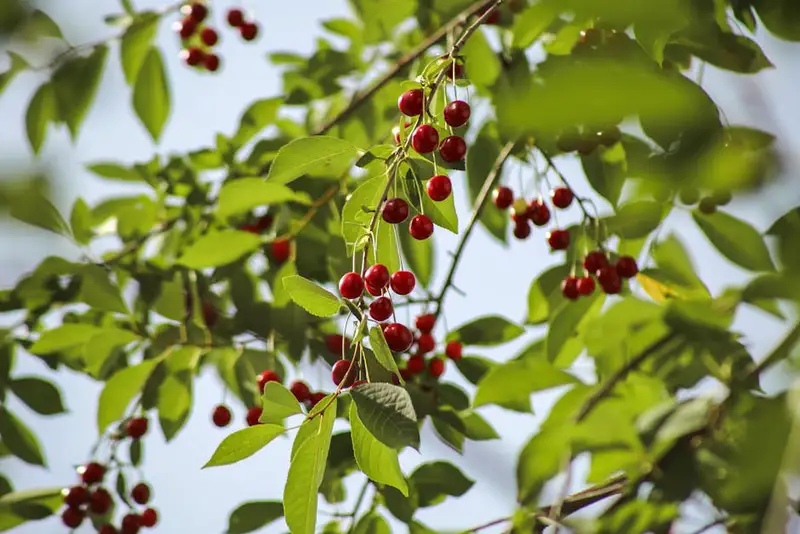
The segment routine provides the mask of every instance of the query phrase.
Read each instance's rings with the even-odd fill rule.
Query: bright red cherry
[[[471,114],[471,108],[467,102],[460,100],[454,100],[447,105],[444,110],[444,119],[447,124],[452,127],[460,127],[467,123]]]
[[[462,358],[462,353],[463,347],[461,343],[457,341],[451,341],[446,344],[445,350],[445,355],[452,360],[457,361]]]
[[[274,219],[272,215],[268,214],[264,214],[258,219],[256,224],[259,230],[263,232],[267,230],[272,226]]]
[[[381,322],[385,321],[391,317],[393,312],[393,307],[391,299],[387,297],[379,297],[372,302],[369,306],[369,311],[370,317],[376,321]]]
[[[341,354],[348,351],[350,346],[350,340],[338,334],[330,334],[325,337],[325,341],[326,347],[330,353],[335,354],[333,355]]]
[[[547,236],[548,243],[553,250],[564,250],[568,248],[570,244],[570,234],[568,230],[561,230],[557,229],[547,233],[549,234]]]
[[[231,8],[227,13],[227,20],[228,24],[232,27],[237,27],[241,26],[244,22],[244,14],[242,10],[235,8]]]
[[[557,208],[564,209],[568,207],[572,203],[574,196],[573,192],[569,188],[565,187],[560,187],[553,189],[550,193],[551,199],[553,203]]]
[[[187,65],[192,66],[197,66],[203,62],[205,57],[205,53],[200,49],[196,47],[192,47],[182,50],[180,53],[181,58]]]
[[[522,240],[526,239],[530,236],[531,232],[531,228],[527,220],[519,218],[519,219],[515,221],[513,232],[513,234],[517,239]]]
[[[428,195],[435,202],[446,200],[450,195],[452,190],[452,185],[448,176],[444,175],[436,175],[429,180],[426,187]]]
[[[308,400],[311,396],[311,392],[309,386],[305,383],[301,381],[295,381],[290,385],[290,390],[297,400],[302,403]]]
[[[365,271],[364,281],[367,288],[377,290],[377,295],[380,295],[380,291],[388,285],[390,278],[390,274],[388,268],[382,264],[374,264]],[[370,291],[371,294],[376,294],[372,291]]]
[[[601,251],[597,250],[588,253],[585,257],[583,263],[584,269],[591,274],[597,274],[598,271],[609,264],[606,255]]]
[[[218,34],[216,30],[210,27],[205,27],[201,32],[200,36],[201,40],[205,45],[210,47],[216,45],[219,39]]]
[[[587,275],[578,279],[577,286],[578,291],[580,295],[587,296],[591,295],[595,290],[595,281],[591,276]]]
[[[239,26],[240,36],[246,41],[253,41],[257,37],[258,31],[258,27],[255,23],[251,22],[245,22]]]
[[[512,205],[514,201],[514,197],[513,192],[509,187],[501,186],[495,189],[493,193],[493,202],[495,206],[499,209],[508,209]]]
[[[141,518],[142,517],[135,513],[130,513],[125,515],[123,519],[121,528],[122,534],[137,534],[142,525]]]
[[[218,405],[212,413],[212,420],[215,426],[221,428],[227,426],[230,422],[232,417],[230,409],[226,406],[222,405]]]
[[[82,468],[80,472],[81,478],[84,484],[89,485],[95,484],[101,482],[105,476],[106,468],[101,464],[95,462],[91,462]]]
[[[109,492],[103,488],[99,488],[93,492],[90,497],[89,508],[92,514],[102,516],[106,514],[112,505],[112,498]]]
[[[196,31],[197,25],[191,18],[186,18],[180,22],[174,24],[173,28],[180,36],[182,40],[186,40],[190,38]]]
[[[260,424],[259,420],[263,411],[261,406],[257,406],[249,408],[247,414],[246,419],[247,425],[251,427]]]
[[[144,483],[139,483],[131,490],[131,497],[137,504],[144,505],[148,503],[150,499],[151,493],[150,487]]]
[[[526,213],[527,217],[537,226],[545,226],[550,220],[551,216],[549,208],[541,200],[535,199],[529,203]]]
[[[428,367],[428,371],[431,376],[435,378],[439,378],[443,374],[445,370],[445,363],[442,359],[438,358],[434,358],[430,360]]]
[[[430,237],[434,230],[434,226],[430,218],[425,215],[419,214],[412,218],[409,227],[410,234],[415,239],[420,240],[424,240]]]
[[[455,134],[444,139],[439,147],[440,154],[445,161],[452,162],[460,161],[464,159],[467,151],[467,146],[463,138]]]
[[[342,297],[351,300],[359,298],[363,294],[364,288],[364,281],[358,273],[354,272],[349,272],[342,276],[339,282],[339,291]]]
[[[416,128],[411,135],[411,145],[415,151],[421,154],[425,154],[433,152],[437,147],[439,143],[439,135],[436,129],[432,125],[423,124]]]
[[[64,502],[68,507],[77,508],[88,502],[90,498],[90,494],[87,488],[81,485],[82,486],[75,486],[69,489],[64,495]]]
[[[98,534],[118,534],[117,530],[114,526],[109,524],[104,524],[106,525],[101,526],[99,530],[98,529]]]
[[[195,22],[198,23],[202,22],[207,17],[208,13],[208,9],[203,3],[197,2],[193,2],[193,3],[185,5],[181,8],[181,13]]]
[[[621,290],[621,279],[615,268],[609,265],[600,269],[597,274],[598,281],[601,287],[606,294],[618,294]]]
[[[259,234],[261,232],[256,224],[244,224],[239,227],[239,230],[246,232],[255,234]]]
[[[149,425],[149,420],[145,417],[136,417],[131,419],[127,422],[126,427],[127,435],[133,439],[139,439],[147,433]]]
[[[424,354],[432,352],[435,348],[435,340],[433,336],[429,333],[425,333],[420,335],[417,341],[417,346],[420,354]]]
[[[578,289],[578,278],[574,276],[569,276],[563,280],[561,286],[561,290],[564,297],[571,300],[577,300],[580,295]]]
[[[399,295],[407,295],[411,293],[415,287],[416,281],[415,276],[410,271],[400,270],[392,274],[390,284],[392,291]]]
[[[155,526],[158,520],[158,515],[156,510],[152,508],[147,508],[142,512],[141,517],[141,525],[148,528],[151,528]]]
[[[406,369],[409,375],[415,375],[420,373],[425,370],[426,366],[424,356],[420,354],[415,355],[410,357],[407,362]],[[404,377],[404,381],[408,379]]]
[[[383,329],[384,336],[390,349],[396,352],[404,352],[413,344],[413,337],[410,331],[405,325],[398,323],[391,323]]]
[[[417,317],[415,321],[415,326],[420,332],[425,333],[429,333],[434,329],[435,321],[436,317],[432,314],[424,314]]]
[[[257,378],[257,384],[260,392],[263,393],[265,388],[266,384],[270,382],[281,382],[280,376],[276,372],[272,370],[264,370]]]
[[[337,360],[332,367],[332,380],[335,385],[338,386],[342,383],[344,388],[352,386],[355,381],[357,373],[356,372],[352,372],[350,377],[346,380],[345,379],[351,366],[351,361],[347,360]]]
[[[207,54],[203,60],[203,64],[206,70],[210,72],[216,72],[219,68],[220,62],[220,58],[215,54]]]
[[[420,115],[423,109],[424,93],[423,89],[412,89],[406,91],[399,96],[397,105],[399,109],[404,115],[412,117]]]
[[[289,258],[291,251],[291,241],[284,239],[277,239],[271,243],[271,250],[272,258],[279,264],[283,263]]]
[[[638,271],[639,273],[637,262],[633,257],[629,256],[622,256],[618,258],[616,265],[616,270],[620,277],[625,278],[631,278],[637,275]]]
[[[385,222],[392,224],[398,224],[403,222],[408,218],[409,212],[409,208],[407,202],[400,198],[394,198],[386,201],[384,204],[382,211],[382,217]]]
[[[77,508],[66,508],[63,512],[61,517],[63,524],[69,528],[74,529],[78,528],[82,523],[85,516],[84,512]]]

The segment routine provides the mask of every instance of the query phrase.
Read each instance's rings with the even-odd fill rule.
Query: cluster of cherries
[[[400,375],[405,381],[409,381],[426,371],[433,378],[437,379],[445,372],[445,360],[439,357],[432,357],[426,361],[426,356],[435,351],[436,341],[432,334],[436,319],[434,314],[423,314],[416,317],[415,322],[416,332],[412,349],[413,354],[409,356],[404,367],[400,369]],[[457,341],[451,341],[445,345],[445,356],[454,361],[460,360],[462,356],[462,344]]]
[[[547,225],[551,218],[550,209],[541,197],[527,202],[522,198],[514,199],[514,193],[509,187],[499,186],[493,193],[493,203],[499,209],[506,209],[513,207],[511,218],[514,224],[514,236],[518,239],[523,240],[529,237],[531,233],[530,223],[540,227]],[[566,187],[556,187],[550,193],[551,201],[554,207],[561,209],[566,209],[572,204],[574,197],[572,190]],[[564,250],[570,247],[570,234],[568,230],[560,229],[555,229],[547,233],[548,243],[552,250]]]
[[[281,264],[285,262],[289,257],[291,252],[291,243],[288,239],[280,238],[269,243],[270,251],[270,256],[276,263]],[[243,224],[238,227],[239,230],[259,235],[269,230],[272,226],[274,219],[269,213],[256,218],[255,222],[247,223]]]
[[[561,290],[564,297],[570,300],[576,300],[582,296],[589,296],[594,293],[596,286],[594,276],[605,294],[618,294],[622,289],[623,280],[635,277],[639,271],[636,260],[630,256],[619,256],[614,263],[610,262],[605,252],[597,250],[588,253],[583,260],[584,275],[580,278],[573,275],[568,276],[562,281]]]
[[[381,209],[381,215],[383,220],[390,224],[399,224],[408,219],[409,213],[409,205],[403,198],[397,198],[387,199]],[[411,218],[409,225],[409,232],[412,237],[417,240],[423,240],[427,239],[433,234],[434,228],[432,220],[427,216],[423,214],[418,214]],[[448,178],[443,176],[433,178]],[[449,185],[449,178],[447,182]]]
[[[427,154],[433,152],[438,148],[440,156],[447,162],[461,161],[465,158],[467,149],[466,143],[461,136],[453,135],[446,137],[440,143],[439,134],[436,128],[429,124],[422,124],[411,133],[411,147],[420,154]],[[423,89],[412,89],[402,93],[398,99],[398,108],[405,115],[411,117],[420,116],[423,112],[425,96]],[[468,122],[471,111],[468,103],[461,100],[454,100],[445,107],[443,114],[445,122],[451,127],[455,128],[463,126]],[[399,137],[399,133],[396,133],[396,141]]]
[[[183,46],[180,54],[183,61],[191,67],[202,68],[211,72],[218,71],[220,64],[220,57],[212,51],[214,46],[219,42],[219,34],[217,30],[206,23],[209,13],[208,7],[204,3],[194,2],[181,7],[181,13],[185,16],[182,20],[175,23],[174,30],[180,36]],[[233,8],[227,12],[227,21],[229,26],[238,29],[241,38],[246,41],[253,41],[258,33],[258,25],[253,21],[247,21],[241,9]]]

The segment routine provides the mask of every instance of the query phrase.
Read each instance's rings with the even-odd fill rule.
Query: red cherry
[[[622,256],[618,258],[616,265],[616,270],[620,277],[625,278],[631,278],[637,275],[638,271],[639,273],[637,262],[633,257],[629,256]]]
[[[396,374],[392,374],[391,379],[392,384],[400,386],[400,377]],[[401,373],[402,375],[402,370]]]
[[[230,409],[226,406],[222,405],[218,405],[212,413],[212,420],[215,426],[220,428],[225,427],[230,423],[232,417]]]
[[[239,27],[240,34],[242,38],[246,41],[253,41],[257,37],[258,31],[258,27],[255,23],[249,22],[243,22]]]
[[[425,370],[426,366],[424,356],[419,354],[412,356],[408,359],[406,367],[406,371],[412,376],[420,373]],[[403,380],[407,380],[405,376]]]
[[[308,402],[309,408],[313,408],[315,406],[327,396],[324,392],[314,392],[316,393],[312,393]]]
[[[463,347],[461,343],[457,341],[451,341],[447,343],[445,350],[445,355],[452,360],[457,361],[462,358],[462,353]]]
[[[463,138],[455,134],[444,139],[439,147],[440,154],[445,161],[452,162],[464,160],[467,150],[467,146]]]
[[[415,129],[411,136],[411,144],[414,150],[420,154],[424,154],[432,152],[436,149],[439,143],[439,135],[436,129],[432,125],[423,124]]]
[[[203,21],[207,17],[208,13],[208,9],[203,3],[197,2],[193,2],[193,3],[185,5],[181,8],[181,12],[186,16],[192,19],[194,22],[199,23]]]
[[[265,214],[260,217],[257,221],[256,225],[260,231],[265,231],[269,229],[272,225],[274,220],[273,216],[269,214]]]
[[[150,499],[151,492],[150,488],[147,484],[143,483],[139,483],[131,490],[131,496],[134,501],[138,504],[142,505],[146,504]]]
[[[548,242],[552,250],[564,250],[568,248],[570,244],[570,234],[568,230],[555,230],[548,232],[547,238]]]
[[[341,354],[348,351],[350,346],[350,340],[338,334],[331,334],[326,336],[325,341],[326,347],[330,353],[336,355]]]
[[[510,188],[504,186],[500,186],[495,189],[493,193],[493,202],[495,206],[499,209],[508,209],[512,205],[514,201],[514,197],[513,192]]]
[[[439,378],[443,374],[445,370],[445,363],[442,359],[438,358],[434,358],[429,361],[428,371],[431,376],[435,378]]]
[[[241,9],[233,8],[228,11],[227,16],[227,20],[228,24],[232,27],[237,27],[241,26],[244,22],[244,14]]]
[[[414,373],[413,373],[407,368],[403,368],[399,370],[400,376],[403,380],[407,382],[408,381],[413,377]],[[424,359],[423,361],[423,370],[424,368]],[[398,384],[396,385],[399,385],[399,381],[398,379]]]
[[[359,298],[363,294],[364,288],[364,281],[358,273],[354,272],[349,272],[342,276],[339,282],[339,291],[342,297],[351,300]]]
[[[587,275],[578,279],[577,288],[579,293],[584,296],[589,296],[594,292],[595,288],[595,281],[591,276]]]
[[[449,103],[444,110],[444,119],[446,123],[452,127],[459,127],[467,123],[471,114],[471,108],[467,102],[460,100],[456,100]]]
[[[400,198],[394,198],[386,201],[384,204],[382,211],[382,217],[385,222],[392,224],[397,224],[401,223],[407,219],[409,214],[409,208],[407,202]]]
[[[574,276],[569,276],[563,280],[561,286],[561,290],[564,297],[571,300],[576,300],[579,298],[578,283],[578,278]]]
[[[442,201],[446,199],[450,196],[452,189],[452,185],[448,176],[444,175],[436,175],[429,180],[426,187],[428,195],[433,201]]]
[[[173,27],[175,31],[179,34],[182,40],[186,40],[190,38],[196,31],[197,25],[191,18],[186,18],[180,22],[176,22]]]
[[[215,72],[219,69],[220,63],[220,58],[215,54],[209,54],[205,56],[203,63],[205,68],[210,72]]]
[[[265,388],[266,384],[270,382],[281,382],[280,376],[276,372],[272,370],[264,370],[257,378],[257,384],[260,392],[263,393]]]
[[[435,348],[435,340],[433,336],[428,333],[420,335],[417,341],[417,346],[420,354],[424,354],[432,352]]]
[[[191,48],[185,49],[180,52],[181,58],[187,65],[192,66],[196,66],[203,62],[205,57],[205,53],[201,49],[194,47],[189,47]]]
[[[344,388],[352,386],[355,381],[357,373],[356,372],[352,372],[350,377],[346,380],[345,379],[351,366],[351,361],[347,360],[337,360],[332,367],[332,380],[335,385],[338,386],[342,383]]]
[[[436,318],[433,314],[425,314],[417,317],[415,321],[415,325],[416,329],[423,333],[428,333],[432,331],[434,327]]]
[[[621,280],[615,268],[611,266],[607,266],[600,269],[597,274],[599,284],[606,294],[618,294],[621,290]]]
[[[416,280],[413,274],[409,271],[400,270],[392,274],[390,284],[392,291],[399,295],[407,295],[412,292],[416,284]]]
[[[263,411],[261,406],[257,406],[249,408],[247,414],[246,419],[247,425],[251,427],[260,424],[259,420]]]
[[[130,513],[125,515],[122,521],[122,526],[121,528],[122,534],[137,534],[142,526],[141,518],[138,514]]]
[[[464,77],[464,65],[457,60],[448,63],[447,67],[444,69],[447,77],[451,80],[455,77],[456,79],[460,79]],[[443,60],[446,56],[442,56]]]
[[[148,508],[142,512],[141,517],[141,525],[148,528],[151,528],[155,526],[158,520],[158,515],[156,510],[152,508]]]
[[[399,323],[391,323],[384,328],[383,332],[387,343],[391,350],[398,352],[404,352],[413,344],[413,336],[407,327]]]
[[[527,220],[520,219],[515,222],[513,231],[514,237],[520,240],[523,240],[529,237],[531,233],[531,228]]]
[[[554,205],[559,208],[564,209],[568,207],[572,203],[574,196],[573,192],[569,188],[563,187],[559,187],[554,189],[550,192],[551,199]]]
[[[365,380],[359,380],[355,382],[354,382],[352,386],[350,387],[354,388],[364,384],[365,384],[369,383]],[[394,374],[393,376],[395,376]]]
[[[112,505],[112,498],[109,492],[102,488],[100,488],[91,493],[89,507],[92,514],[101,516],[106,514]]]
[[[104,465],[94,462],[88,464],[82,469],[81,478],[84,484],[89,485],[101,482],[105,475],[106,469]]]
[[[380,295],[380,291],[388,285],[390,278],[390,274],[388,268],[382,264],[374,264],[365,271],[364,282],[368,289],[371,288],[377,290],[377,295]],[[371,290],[370,294],[374,294]]]
[[[491,6],[487,6],[481,10],[478,14],[479,16],[484,14],[490,9],[492,9],[491,13],[488,16],[482,23],[490,25],[495,25],[499,23],[500,19],[500,14],[499,10],[495,7]]]
[[[393,311],[393,307],[391,299],[384,297],[379,297],[369,305],[369,309],[370,317],[376,321],[381,322],[388,320],[392,315]]]
[[[136,417],[131,419],[127,422],[126,427],[127,434],[130,438],[135,439],[139,439],[147,433],[149,425],[149,420],[145,417]]]
[[[117,530],[114,526],[109,524],[104,524],[106,525],[102,525],[98,531],[98,534],[118,534]]]
[[[549,208],[541,200],[535,199],[529,203],[526,213],[526,216],[537,226],[545,226],[550,220],[551,216]]]
[[[289,258],[291,250],[291,242],[285,239],[277,239],[271,243],[271,250],[272,258],[279,264],[283,263]]]
[[[410,223],[409,228],[410,233],[413,238],[419,240],[424,240],[430,237],[434,230],[434,226],[430,218],[425,215],[420,214],[413,217]]]
[[[423,89],[412,89],[406,91],[399,96],[397,105],[399,109],[404,115],[413,117],[421,114],[423,109],[424,93]]]
[[[216,30],[210,27],[205,27],[202,31],[200,35],[201,41],[207,46],[212,47],[218,42],[219,38],[218,34]]]
[[[591,274],[595,274],[604,267],[608,266],[608,261],[606,255],[601,251],[591,251],[585,257],[583,263],[584,269]]]
[[[213,305],[209,302],[204,302],[202,306],[202,313],[203,319],[205,323],[208,328],[213,328],[217,321],[219,317],[217,311]]]
[[[260,231],[257,225],[253,224],[244,224],[239,227],[239,230],[246,232],[255,234],[259,234],[261,232]]]
[[[81,485],[82,486],[74,486],[67,491],[64,496],[64,502],[68,507],[77,508],[88,502],[90,498],[90,494],[87,488]]]
[[[373,296],[378,297],[382,295],[384,288],[376,288],[369,284],[365,284],[365,288],[368,293]]]
[[[302,403],[308,400],[311,396],[311,392],[309,386],[305,383],[301,381],[295,381],[290,385],[290,390],[297,400]]]
[[[82,523],[85,517],[84,512],[77,508],[66,508],[61,515],[63,524],[69,528],[74,529],[78,528]]]

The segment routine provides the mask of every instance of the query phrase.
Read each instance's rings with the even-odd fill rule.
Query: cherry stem
[[[575,189],[569,184],[569,182],[565,176],[556,166],[552,158],[540,147],[538,147],[540,152],[545,159],[548,165],[548,168],[553,170],[565,186],[571,190],[586,220],[598,220],[590,214],[586,207],[586,201],[575,193]]]

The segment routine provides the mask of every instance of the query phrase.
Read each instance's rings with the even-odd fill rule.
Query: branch
[[[752,378],[759,375],[768,368],[786,358],[792,349],[800,340],[800,321],[786,334],[784,338],[772,352],[759,363],[752,368],[745,376],[745,380]]]
[[[348,118],[392,79],[398,75],[401,71],[428,51],[432,47],[444,39],[448,33],[464,22],[471,16],[492,3],[499,3],[498,0],[480,0],[470,6],[452,19],[415,48],[397,61],[390,71],[377,80],[368,88],[353,98],[349,106],[330,119],[316,130],[312,135],[322,135],[326,133],[338,124]],[[456,51],[464,45],[461,38],[457,44],[458,48],[454,47]],[[451,51],[450,55],[456,53]]]
[[[453,260],[443,286],[439,294],[435,299],[436,305],[434,316],[438,317],[441,311],[444,299],[448,291],[453,285],[454,276],[461,257],[464,251],[467,241],[478,221],[493,188],[500,179],[502,167],[510,155],[516,144],[510,141],[503,147],[485,181],[474,203],[472,211],[472,215],[464,232],[461,237],[453,257]]]

